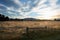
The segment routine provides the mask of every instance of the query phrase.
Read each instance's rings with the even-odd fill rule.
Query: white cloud
[[[18,0],[13,0],[14,2],[15,3],[20,6],[22,6],[22,3]]]
[[[6,8],[7,10],[8,8],[8,7],[2,4],[0,4],[0,6],[2,6]]]
[[[19,1],[21,0],[13,0],[16,4],[20,6],[20,8],[16,10],[19,12],[20,12],[21,15],[25,16],[26,14],[26,16],[30,14],[31,6],[31,0],[26,3],[28,4],[24,5],[24,4]],[[39,0],[34,0],[36,1],[32,3],[36,3],[35,4],[39,2]],[[24,12],[25,11],[27,12]]]
[[[51,7],[54,7],[52,8],[56,7],[57,3],[58,0],[49,0]]]
[[[40,0],[40,2],[38,3],[38,7],[39,6],[45,3],[47,0]]]
[[[47,5],[43,3],[47,1],[48,0],[43,1],[43,2],[38,4],[39,5],[31,10],[38,13],[36,14],[39,14],[43,16],[38,16],[35,18],[46,19],[51,19],[52,17],[53,16],[58,17],[54,15],[60,15],[60,13],[58,13],[58,10],[60,12],[59,9],[55,9],[57,8],[57,3],[56,5],[57,1],[58,0],[51,0],[49,1],[51,6],[50,7]],[[41,7],[42,9],[40,9]],[[41,6],[41,4],[42,4],[42,5]],[[44,8],[42,8],[42,7],[43,7]]]
[[[38,0],[37,0],[33,3],[37,3],[38,2],[37,6],[36,6],[31,9],[32,10],[28,12],[24,12],[22,11],[26,11],[30,10],[29,8],[31,7],[30,2],[32,1],[28,1],[27,4],[28,5],[25,5],[18,0],[13,0],[15,4],[16,3],[20,8],[15,10],[14,7],[8,7],[4,5],[0,4],[0,6],[3,6],[7,8],[7,10],[15,11],[21,13],[19,14],[23,16],[14,16],[14,19],[16,17],[17,18],[21,18],[32,17],[34,16],[28,16],[30,13],[35,12],[41,16],[37,16],[33,18],[45,19],[43,18],[48,19],[49,19],[53,17],[54,18],[53,16],[58,17],[54,15],[60,15],[60,9],[58,8],[57,10],[58,5],[56,4],[58,0],[48,0],[50,1],[46,0],[39,0],[39,3]],[[43,4],[47,1],[51,4],[48,4],[52,6],[48,6],[47,4]],[[8,13],[12,13],[10,12],[8,11]]]

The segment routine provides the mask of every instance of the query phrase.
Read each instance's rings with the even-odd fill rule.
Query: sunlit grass
[[[22,27],[45,27],[46,26],[54,28],[58,28],[59,27],[60,29],[60,21],[6,21],[4,22],[0,22],[0,28],[1,26],[4,27],[13,27],[17,26]]]
[[[60,21],[19,21],[21,22],[17,21],[6,21],[4,22],[0,22],[0,39],[3,40],[1,39],[6,40],[4,39],[9,40],[9,39],[12,40],[60,40]],[[34,29],[28,29],[28,34],[26,31],[26,27],[31,28],[36,28]],[[2,29],[1,30],[1,28],[2,28]],[[21,28],[22,28],[22,29],[21,30]],[[42,30],[41,31],[41,29],[42,29]],[[45,31],[45,29],[46,29],[46,30]]]

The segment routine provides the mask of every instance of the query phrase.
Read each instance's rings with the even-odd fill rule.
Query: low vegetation
[[[0,40],[60,40],[60,21],[3,21],[1,22],[0,20]]]
[[[0,27],[17,27],[15,26],[20,27],[45,27],[46,26],[52,28],[50,27],[55,28],[60,28],[60,21],[7,21],[1,22],[0,20]]]
[[[60,29],[56,29],[50,28],[48,29],[47,27],[35,28],[27,28],[29,27],[25,28],[16,28],[12,27],[14,28],[2,28],[5,30],[0,30],[0,40],[60,40]]]

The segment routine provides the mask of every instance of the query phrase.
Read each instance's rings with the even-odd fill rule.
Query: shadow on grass
[[[30,31],[28,34],[24,33],[21,38],[15,38],[11,40],[60,40],[60,32],[56,32],[58,31],[54,32],[44,31]]]
[[[8,38],[4,39],[0,37],[0,40],[60,40],[60,30],[56,31],[54,30],[53,32],[52,30],[35,30],[36,29],[32,30],[27,28],[26,33],[19,34],[19,36],[11,39],[8,39]],[[4,32],[4,31],[0,31],[1,34],[6,32],[6,31]],[[15,31],[14,33],[18,31]],[[13,34],[13,35],[15,35]],[[10,32],[9,33],[10,33]],[[13,32],[12,32],[13,33]],[[5,35],[6,35],[6,34]],[[17,35],[18,35],[18,34]],[[21,36],[20,35],[21,35]]]

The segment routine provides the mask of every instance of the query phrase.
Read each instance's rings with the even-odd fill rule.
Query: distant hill
[[[7,16],[0,14],[0,21],[36,21],[40,19],[30,18],[26,18],[22,19],[14,18],[16,19],[10,18]]]
[[[34,18],[25,18],[22,20],[33,21],[38,20]]]

